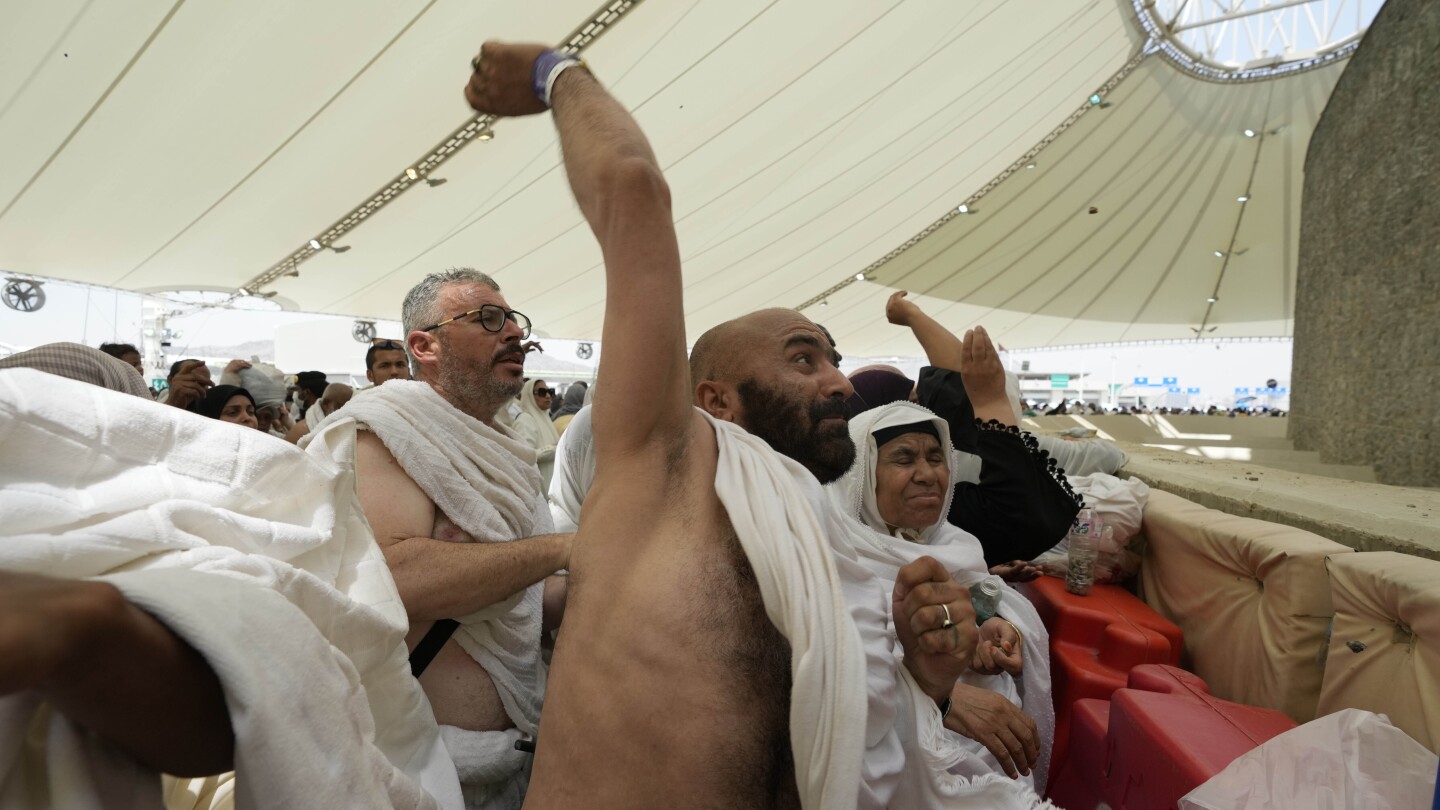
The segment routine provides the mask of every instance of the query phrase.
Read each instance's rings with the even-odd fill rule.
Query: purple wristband
[[[560,63],[577,59],[572,55],[563,53],[553,50],[546,50],[535,59],[532,69],[532,90],[538,99],[550,106],[546,93],[548,79],[553,69]]]

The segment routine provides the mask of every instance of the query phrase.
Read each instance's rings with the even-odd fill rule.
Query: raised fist
[[[492,41],[482,44],[481,52],[472,62],[473,70],[465,90],[465,96],[471,107],[479,113],[513,117],[546,112],[546,106],[534,93],[532,83],[532,69],[536,60],[549,46],[537,44],[511,44]]]
[[[892,324],[903,326],[910,326],[913,314],[919,311],[918,305],[906,299],[907,291],[901,290],[892,294],[887,301],[885,310],[887,319]]]

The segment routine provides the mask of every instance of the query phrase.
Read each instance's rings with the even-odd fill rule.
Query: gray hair
[[[439,295],[446,285],[460,283],[485,285],[499,293],[500,287],[491,276],[471,268],[451,268],[442,272],[429,274],[408,292],[402,304],[402,327],[406,335],[442,320],[447,316],[439,312],[437,303]]]
[[[484,284],[499,293],[500,288],[497,282],[487,274],[471,268],[451,268],[441,272],[428,274],[406,294],[402,306],[402,326],[405,336],[450,317],[440,312],[437,303],[440,292],[449,284]],[[411,373],[418,377],[420,370],[413,356],[409,356]],[[407,355],[409,355],[407,340]]]

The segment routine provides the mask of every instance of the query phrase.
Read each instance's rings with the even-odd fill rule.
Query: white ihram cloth
[[[352,400],[302,443],[308,446],[337,429],[357,428],[375,433],[410,478],[433,502],[438,510],[479,543],[504,542],[554,532],[531,448],[507,429],[494,429],[454,407],[425,382],[408,380],[392,380]],[[454,617],[460,624],[452,637],[492,678],[507,714],[523,734],[533,735],[538,725],[547,673],[540,656],[543,581],[534,584],[503,601],[469,615]],[[516,732],[463,732],[446,728],[445,733],[466,787],[512,779],[525,781],[529,755],[513,750]]]
[[[457,808],[462,804],[455,771],[439,739],[429,704],[408,671],[404,639],[407,621],[392,580],[360,510],[355,487],[352,432],[332,434],[323,453],[305,453],[256,431],[104,389],[27,370],[0,371],[0,568],[67,578],[102,578],[200,652],[223,685],[235,737],[235,807]],[[161,807],[161,776],[44,705],[31,691],[0,698],[0,809]]]
[[[581,510],[585,496],[594,481],[595,461],[591,416],[593,408],[587,405],[581,408],[572,418],[555,451],[556,466],[549,487],[550,509],[556,532],[578,532]]]
[[[989,775],[971,779],[947,772],[966,755],[944,728],[938,707],[919,687],[902,664],[902,652],[889,615],[894,576],[884,581],[869,570],[857,553],[865,528],[833,507],[815,477],[794,461],[775,453],[765,442],[734,425],[709,418],[718,439],[716,490],[753,568],[770,620],[790,642],[792,659],[790,731],[802,807],[834,809],[900,807],[999,810],[1046,807],[1029,787]]]
[[[958,583],[968,588],[989,574],[978,539],[946,521],[954,487],[948,487],[937,523],[920,531],[916,540],[893,538],[879,512],[875,493],[878,450],[872,434],[879,429],[928,422],[934,426],[943,447],[951,449],[948,424],[923,407],[904,401],[868,411],[850,421],[850,432],[857,449],[856,462],[845,476],[826,488],[837,508],[870,530],[856,533],[856,547],[864,564],[883,580],[894,582],[900,568],[925,555],[937,559]],[[1023,635],[1023,677],[1018,685],[1009,673],[990,675],[968,672],[960,679],[967,684],[996,691],[1022,708],[1036,723],[1040,738],[1040,758],[1030,777],[1022,777],[1018,784],[1045,786],[1054,737],[1054,717],[1049,670],[1048,634],[1031,602],[1012,588],[1002,584],[1000,614],[1019,628]],[[981,744],[945,729],[931,729],[926,711],[921,728],[944,739],[936,749],[945,755],[931,760],[945,763],[959,748],[964,754],[933,772],[936,802],[959,776],[1010,781],[993,755]],[[957,466],[954,452],[947,454],[952,476]]]

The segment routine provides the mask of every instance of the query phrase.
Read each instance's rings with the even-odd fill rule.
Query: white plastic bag
[[[1381,715],[1357,709],[1346,709],[1313,721],[1281,734],[1235,760],[1225,769],[1181,799],[1178,810],[1248,810],[1304,808],[1308,810],[1431,810],[1436,785],[1437,757]]]
[[[1082,476],[1066,476],[1073,490],[1084,497],[1086,505],[1094,509],[1105,525],[1114,528],[1116,543],[1123,547],[1128,546],[1130,539],[1140,532],[1144,507],[1148,501],[1149,487],[1139,479],[1121,479],[1115,476],[1102,473]]]

